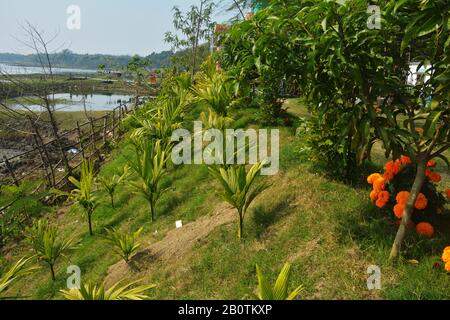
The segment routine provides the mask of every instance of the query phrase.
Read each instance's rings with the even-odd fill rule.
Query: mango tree
[[[403,115],[405,121],[397,121],[397,126],[408,132],[401,140],[403,147],[415,161],[417,168],[415,179],[404,210],[403,218],[392,248],[390,258],[395,258],[399,255],[404,237],[417,199],[426,179],[426,169],[428,161],[438,157],[449,164],[448,160],[444,154],[450,147],[450,103],[449,99],[450,61],[450,47],[448,1],[443,0],[431,1],[422,1],[405,0],[398,2],[392,1],[386,9],[386,18],[404,31],[400,49],[401,55],[408,56],[411,61],[419,62],[418,68],[422,66],[425,70],[425,77],[414,85],[409,87],[407,93],[398,96],[399,103],[395,112]]]

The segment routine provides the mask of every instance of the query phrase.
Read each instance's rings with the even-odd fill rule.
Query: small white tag
[[[183,228],[182,227],[183,225],[181,220],[177,220],[175,224],[177,229]]]

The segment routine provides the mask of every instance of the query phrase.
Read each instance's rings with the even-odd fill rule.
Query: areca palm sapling
[[[55,281],[55,272],[54,267],[57,261],[68,251],[74,248],[74,244],[72,240],[59,240],[57,227],[49,225],[48,221],[42,219],[36,221],[27,231],[27,240],[33,249],[36,255],[38,260],[43,262],[49,266],[51,273],[52,280]]]
[[[171,89],[164,89],[159,97],[156,101],[149,102],[148,106],[149,108],[145,114],[137,119],[140,127],[134,130],[130,137],[132,143],[136,146],[140,145],[140,140],[146,138],[152,140],[161,140],[164,147],[172,145],[171,139],[173,131],[182,127],[182,123],[185,114],[191,103],[192,97],[190,91],[190,87],[191,79],[183,74],[168,83]]]
[[[155,215],[156,205],[161,196],[167,189],[161,189],[161,180],[167,173],[166,165],[168,158],[168,150],[163,148],[160,139],[154,142],[142,140],[141,141],[138,148],[136,148],[136,160],[130,163],[131,169],[137,174],[140,179],[139,182],[130,181],[129,184],[135,189],[137,193],[143,196],[149,203],[151,214],[151,221],[155,220]]]
[[[280,273],[273,287],[270,286],[266,278],[257,264],[256,267],[257,274],[258,280],[258,295],[260,300],[292,300],[296,298],[303,289],[302,285],[299,286],[289,294],[288,290],[290,275],[290,271],[291,265],[288,263],[286,263]]]
[[[106,290],[104,284],[99,286],[91,283],[83,284],[80,289],[60,290],[66,300],[145,300],[150,298],[145,292],[155,287],[157,285],[143,285],[132,287],[140,281],[135,281],[121,286],[122,281],[119,281],[110,288]]]
[[[122,233],[115,229],[106,229],[107,234],[106,238],[108,242],[114,246],[114,250],[127,264],[132,257],[137,251],[140,246],[140,243],[136,241],[144,228],[140,228],[139,230],[135,232],[130,234],[126,233]]]
[[[247,174],[246,169],[244,165],[237,165],[226,168],[212,166],[208,168],[211,175],[217,179],[221,184],[223,188],[223,192],[221,195],[225,201],[232,205],[237,210],[239,219],[238,226],[238,239],[241,240],[243,233],[243,226],[245,215],[250,205],[257,196],[269,186],[264,183],[252,188],[256,178],[265,164],[263,162],[253,165]]]
[[[69,195],[69,198],[73,200],[84,209],[84,213],[88,221],[89,231],[90,235],[93,236],[92,221],[92,216],[97,205],[97,198],[94,194],[93,188],[94,186],[94,170],[92,161],[84,160],[81,167],[81,175],[79,180],[73,177],[69,177],[69,181],[76,187]]]
[[[111,178],[105,177],[98,177],[98,180],[104,189],[109,194],[112,208],[115,208],[114,200],[114,196],[118,186],[127,178],[129,174],[129,170],[127,166],[125,166],[121,175],[114,174]]]
[[[197,84],[193,89],[193,92],[196,98],[197,103],[213,111],[220,116],[227,117],[229,113],[229,111],[237,101],[236,97],[237,87],[237,82],[232,78],[222,72],[218,72],[214,70],[207,70],[201,74]],[[211,60],[209,64],[213,63]]]
[[[26,258],[24,257],[19,260],[7,271],[0,277],[0,294],[7,290],[8,287],[14,282],[21,278],[29,275],[39,268],[35,266],[28,266],[31,260],[35,258],[34,256]]]

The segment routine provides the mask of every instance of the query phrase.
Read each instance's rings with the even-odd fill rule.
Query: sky
[[[61,48],[70,50],[77,53],[89,53],[143,55],[170,49],[170,45],[164,43],[164,34],[168,31],[173,31],[172,7],[177,6],[184,10],[194,4],[198,4],[200,0],[38,0],[0,0],[0,52],[27,54],[31,52],[16,39],[23,39],[23,32],[19,26],[27,21],[34,25],[48,37],[59,34],[53,44],[53,50]],[[230,14],[224,13],[223,6],[217,10],[213,18],[214,21],[223,22],[230,18]],[[69,8],[74,5],[79,9],[79,20],[76,10],[67,12]]]

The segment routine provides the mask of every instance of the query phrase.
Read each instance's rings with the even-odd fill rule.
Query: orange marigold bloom
[[[424,131],[424,129],[422,128],[416,128],[416,131],[420,134],[422,134]]]
[[[382,200],[383,199],[378,198],[378,199],[375,204],[376,204],[377,207],[381,209],[382,208],[387,204],[387,202]]]
[[[405,208],[404,204],[398,204],[394,206],[394,212],[395,216],[399,219],[402,219],[403,218],[404,210],[404,206]]]
[[[430,177],[429,177],[431,181],[435,183],[439,183],[442,179],[441,175],[440,175],[437,173],[435,173],[433,172]]]
[[[447,196],[448,199],[450,199],[450,189],[447,189],[445,192]]]
[[[405,191],[402,191],[398,193],[396,199],[397,203],[401,204],[405,204],[409,196],[409,192]]]
[[[410,157],[405,155],[403,155],[402,157],[401,155],[400,161],[402,165],[408,165],[412,163],[412,161]]]
[[[428,201],[424,194],[420,193],[418,196],[418,197],[415,204],[415,208],[419,210],[423,210],[427,208],[428,202]]]
[[[373,173],[375,174],[371,174],[367,179],[367,182],[372,185],[377,179],[382,178],[381,174],[377,173]]]
[[[440,182],[442,178],[441,177],[438,173],[436,173],[429,169],[427,169],[425,173],[427,178],[431,181],[435,183],[436,183]]]
[[[378,196],[378,200],[379,199],[384,202],[387,203],[389,201],[390,197],[390,195],[388,191],[381,191]]]
[[[385,180],[384,178],[380,178],[374,181],[376,182],[373,183],[373,187],[375,191],[379,192],[385,189]]]
[[[391,172],[386,171],[383,176],[383,177],[386,181],[390,181],[394,179],[394,174]]]
[[[445,270],[448,272],[450,272],[450,261],[448,262],[447,262],[445,266]]]
[[[417,224],[416,228],[416,232],[420,235],[427,237],[432,237],[434,234],[434,228],[430,223],[424,222],[420,222],[422,223]]]
[[[370,198],[372,201],[376,201],[378,198],[379,192],[378,192],[374,190],[374,192],[373,190],[370,194]]]
[[[401,170],[401,166],[399,161],[390,161],[386,164],[385,169],[385,171],[394,174],[392,175],[397,175]]]
[[[435,160],[430,160],[429,162],[428,160],[427,167],[435,167],[436,165],[437,164]]]
[[[450,262],[450,245],[448,248],[447,246],[444,250],[442,257],[443,262]]]

